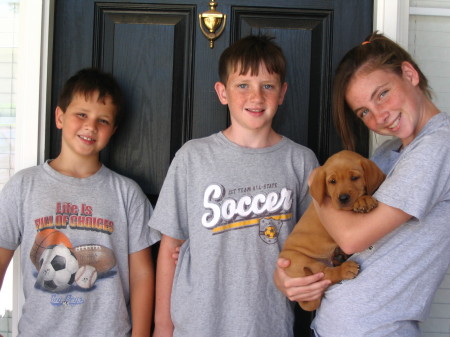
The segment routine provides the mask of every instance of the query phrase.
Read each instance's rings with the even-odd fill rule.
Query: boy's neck
[[[61,154],[56,158],[48,163],[55,170],[64,175],[77,178],[86,178],[93,175],[100,169],[102,165],[98,157],[96,158],[83,158],[79,160],[69,160]]]
[[[231,126],[224,130],[223,133],[227,139],[236,144],[243,147],[252,148],[263,148],[270,147],[278,143],[283,137],[272,129],[264,130],[265,131],[260,130],[250,131],[246,132],[242,130],[237,130]]]

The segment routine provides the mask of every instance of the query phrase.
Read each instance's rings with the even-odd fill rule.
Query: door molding
[[[410,0],[375,0],[374,5],[374,29],[378,30],[383,33],[406,49],[408,48],[408,39],[409,17],[410,8],[409,4]]]
[[[53,26],[54,0],[20,0],[19,21],[20,38],[18,56],[18,70],[16,112],[15,166],[15,171],[39,164],[43,162],[46,147],[46,123],[49,107],[51,70]],[[13,260],[13,297],[12,336],[18,336],[18,323],[24,301],[20,260],[20,250],[16,249]]]
[[[379,31],[398,43],[407,50],[408,48],[408,37],[410,8],[409,4],[410,0],[375,0],[374,5],[374,29]],[[378,135],[371,131],[369,132],[369,154],[371,155],[378,146],[390,137]]]
[[[297,77],[287,74],[291,95],[286,95],[284,102],[278,109],[272,124],[273,128],[282,135],[290,135],[290,139],[301,144],[307,144],[316,154],[320,162],[324,162],[330,152],[330,127],[332,119],[329,106],[331,90],[328,86],[331,81],[332,70],[330,61],[333,52],[331,45],[333,24],[332,23],[332,11],[328,10],[259,8],[239,6],[232,8],[231,35],[231,43],[246,35],[261,32],[277,38],[278,43],[282,43],[283,36],[282,31],[277,31],[285,26],[298,32],[298,38],[302,46],[310,46],[303,49],[313,49],[314,59],[306,53],[302,54],[301,49],[292,54],[292,48],[284,51],[288,64],[296,64],[297,69],[306,69],[310,66],[310,72],[305,73],[301,78]],[[291,96],[302,97],[300,101],[305,102],[305,106],[309,106],[308,111],[302,106],[296,106],[292,100]],[[319,92],[324,93],[318,97],[310,93]],[[291,123],[285,123],[286,119],[290,119]],[[298,127],[304,124],[304,129]],[[295,114],[289,113],[296,110]]]

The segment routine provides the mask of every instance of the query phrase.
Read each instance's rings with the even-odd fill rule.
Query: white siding
[[[412,15],[410,19],[409,50],[412,55],[428,79],[434,94],[433,100],[441,110],[450,113],[450,21],[450,17]]]
[[[430,315],[427,321],[422,324],[422,333],[423,337],[450,337],[450,273],[447,274],[440,287],[436,293],[434,299],[433,304],[431,308]]]
[[[429,81],[429,84],[433,92],[433,99],[437,106],[443,111],[450,113],[450,16],[448,16],[448,9],[450,9],[450,0],[413,0],[410,3],[411,7],[434,8],[431,12],[435,15],[411,15],[409,22],[409,51],[420,67]],[[435,295],[428,320],[422,324],[422,333],[423,337],[450,337],[450,269]],[[444,256],[442,263],[447,263],[448,256]],[[446,16],[439,16],[441,13]]]
[[[15,134],[15,118],[16,114],[15,103],[16,93],[17,69],[18,25],[18,1],[10,1],[0,0],[0,190],[14,172]]]
[[[16,104],[18,55],[17,55],[19,35],[18,36],[19,12],[19,0],[0,0],[0,190],[14,173],[16,129]],[[9,264],[0,293],[0,335],[6,337],[12,336],[13,282],[13,263]]]

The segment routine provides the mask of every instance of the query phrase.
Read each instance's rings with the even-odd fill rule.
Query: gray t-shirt
[[[244,336],[248,337],[279,336],[287,337],[293,335],[293,305],[274,285],[273,274],[279,252],[286,238],[309,203],[307,179],[313,168],[317,166],[317,160],[312,151],[285,138],[272,147],[256,149],[242,147],[230,142],[221,132],[208,137],[187,142],[177,153],[167,174],[150,226],[173,238],[186,240],[182,246],[175,274],[171,302],[171,309],[175,337],[231,337]]]
[[[129,274],[128,255],[148,247],[160,239],[160,234],[146,226],[153,211],[151,205],[139,187],[135,182],[112,171],[104,166],[91,177],[80,179],[62,175],[46,164],[23,170],[14,175],[0,193],[0,246],[14,251],[20,244],[25,302],[19,324],[19,337],[58,336],[130,336],[131,324],[129,316]],[[87,281],[67,279],[62,272],[68,271],[71,278],[76,264],[68,255],[66,248],[58,250],[57,256],[63,256],[67,263],[61,271],[53,275],[52,267],[45,263],[40,267],[39,260],[35,266],[34,259],[50,256],[51,246],[60,243],[77,252],[79,265],[95,265],[97,274],[95,281],[93,268],[86,267],[82,275]],[[68,282],[55,288],[51,286],[57,282]],[[44,277],[38,281],[38,275]],[[43,272],[38,274],[38,267]]]
[[[354,255],[350,258],[361,264],[361,273],[353,280],[346,281],[331,287],[327,290],[312,326],[319,337],[340,337],[345,336],[360,337],[420,337],[418,322],[426,319],[433,296],[449,267],[450,261],[450,117],[443,112],[432,118],[414,140],[400,152],[398,151],[401,144],[397,139],[389,141],[374,154],[373,160],[387,172],[387,178],[374,195],[378,200],[393,207],[398,208],[413,216],[410,220],[387,235],[365,251]]]

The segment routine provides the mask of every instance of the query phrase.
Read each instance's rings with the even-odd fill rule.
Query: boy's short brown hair
[[[281,83],[285,83],[286,69],[286,60],[283,51],[277,44],[273,42],[273,38],[265,35],[254,36],[250,35],[239,40],[227,48],[221,55],[219,62],[219,73],[220,81],[225,84],[230,74],[237,71],[240,66],[240,74],[246,74],[249,70],[252,75],[258,75],[260,64],[264,63],[269,73],[275,73],[279,75]]]
[[[57,105],[65,112],[75,95],[79,94],[84,95],[87,97],[96,91],[98,91],[99,95],[98,100],[103,101],[106,96],[111,97],[113,103],[116,108],[116,112],[114,120],[114,125],[117,126],[121,120],[123,115],[123,110],[124,100],[122,92],[117,82],[113,76],[96,68],[86,68],[79,71],[67,80],[58,99]]]

